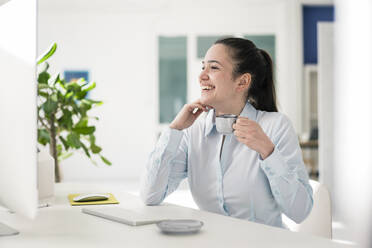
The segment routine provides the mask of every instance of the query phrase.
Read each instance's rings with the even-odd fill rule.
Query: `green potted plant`
[[[38,117],[38,143],[44,146],[49,145],[50,152],[55,162],[55,181],[59,183],[61,179],[59,162],[71,156],[75,150],[83,150],[87,157],[96,165],[92,155],[98,156],[106,165],[111,165],[111,162],[101,154],[102,150],[96,143],[95,133],[96,129],[92,122],[98,121],[98,117],[88,115],[89,110],[102,104],[102,101],[93,100],[87,97],[88,93],[96,87],[96,82],[86,82],[83,78],[67,82],[61,77],[59,73],[52,77],[48,71],[49,65],[46,61],[55,53],[57,46],[55,42],[47,52],[40,57],[37,62],[38,68],[37,87],[38,95],[37,113]]]

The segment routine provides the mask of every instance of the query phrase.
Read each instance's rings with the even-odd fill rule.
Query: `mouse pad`
[[[109,199],[105,200],[96,201],[82,202],[75,202],[74,203],[73,198],[82,194],[69,194],[68,197],[69,201],[71,206],[88,205],[96,205],[113,204],[117,204],[119,203],[116,198],[115,198],[113,194],[109,193],[103,193],[110,195]]]

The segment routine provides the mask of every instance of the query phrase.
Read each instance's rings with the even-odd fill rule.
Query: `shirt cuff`
[[[277,176],[281,176],[279,175],[285,174],[287,164],[284,158],[276,147],[275,147],[273,152],[265,159],[263,161],[261,157],[259,159],[260,165],[263,170],[268,177]]]
[[[176,152],[179,147],[181,141],[184,134],[184,132],[179,130],[170,128],[171,127],[166,127],[162,134],[160,138],[163,141],[161,142],[167,143],[166,148],[167,151],[172,152]]]

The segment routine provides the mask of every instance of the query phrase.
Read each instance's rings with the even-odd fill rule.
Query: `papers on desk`
[[[106,208],[82,208],[82,212],[86,214],[88,214],[107,219],[114,221],[132,226],[136,226],[157,223],[166,219],[157,218],[153,216],[139,213],[132,210],[125,209],[120,207],[108,207]]]

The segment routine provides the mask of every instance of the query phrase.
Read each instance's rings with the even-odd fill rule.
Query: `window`
[[[159,50],[159,123],[170,123],[181,109],[186,102],[187,92],[187,40],[186,36],[178,37],[164,37],[160,36],[158,40]]]
[[[203,59],[205,55],[208,50],[214,43],[214,42],[223,37],[227,37],[227,35],[225,36],[198,36],[197,39],[197,58],[199,59]]]
[[[275,64],[276,59],[275,48],[275,35],[244,35],[244,38],[251,40],[256,46],[257,47],[264,50],[269,53],[270,57],[271,57],[274,64]]]

